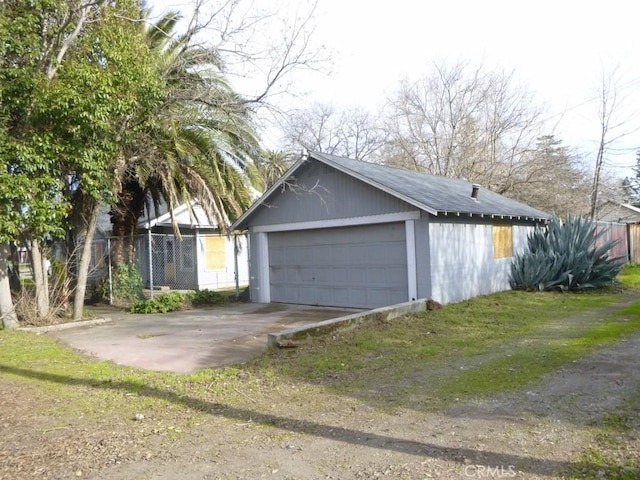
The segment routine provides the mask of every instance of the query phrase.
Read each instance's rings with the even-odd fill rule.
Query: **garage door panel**
[[[270,277],[271,282],[275,285],[283,284],[286,280],[286,270],[281,267],[272,267],[270,270]]]
[[[285,249],[281,248],[273,248],[269,250],[270,262],[275,266],[285,265],[288,259],[286,253]]]
[[[334,282],[335,282],[333,272],[333,268],[324,266],[326,267],[320,267],[316,269],[315,274],[315,281],[324,284],[329,285]]]
[[[301,268],[300,269],[300,273],[299,277],[294,280],[296,281],[300,281],[304,283],[308,283],[312,282],[316,280],[316,269],[311,266],[306,266]]]
[[[269,233],[269,251],[271,299],[275,302],[370,308],[402,302],[408,300],[405,229],[402,223],[287,232]]]
[[[398,267],[399,268],[390,268],[385,270],[385,274],[387,279],[387,284],[391,283],[392,284],[398,284],[407,285],[407,272],[406,268],[402,268]]]

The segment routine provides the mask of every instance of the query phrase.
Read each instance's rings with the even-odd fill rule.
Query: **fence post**
[[[235,282],[236,296],[236,300],[238,300],[240,295],[239,290],[239,283],[238,260],[238,250],[237,235],[233,233],[234,243],[234,270]]]
[[[109,304],[113,306],[113,280],[112,275],[111,252],[111,248],[110,237],[107,238],[108,261],[108,266],[109,288]]]
[[[194,235],[193,243],[194,252],[193,250],[194,266],[196,274],[196,289],[200,289],[202,278],[201,268],[200,249],[200,245],[201,239],[200,232],[199,228],[196,227]]]
[[[148,268],[149,276],[150,296],[153,300],[154,293],[153,288],[154,288],[153,281],[153,266],[152,243],[152,239],[151,228],[148,231],[148,250],[149,270]]]

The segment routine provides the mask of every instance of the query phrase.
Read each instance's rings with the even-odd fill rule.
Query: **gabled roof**
[[[308,161],[319,161],[408,203],[433,215],[461,215],[541,221],[549,219],[551,215],[522,203],[518,202],[484,188],[480,188],[477,200],[471,197],[473,184],[465,180],[439,176],[315,152],[309,152],[308,157],[303,157],[297,162],[255,203],[236,221],[232,228],[237,229],[246,228],[246,221],[258,207],[274,194],[288,178],[293,176]]]
[[[182,203],[173,210],[173,214],[179,226],[188,228],[191,227],[217,228],[217,224],[210,222],[204,210],[197,200],[191,200],[189,205]],[[144,216],[138,221],[138,228],[149,229],[158,226],[172,227],[171,215],[165,202],[161,202],[156,216],[148,218]],[[145,213],[148,213],[146,206]]]
[[[182,203],[174,209],[174,216],[180,228],[198,228],[209,229],[218,228],[218,224],[210,222],[204,210],[201,206],[198,200],[191,200],[190,204],[191,208],[185,203]],[[145,203],[144,213],[137,222],[137,229],[149,230],[155,227],[173,227],[171,219],[171,215],[165,202],[160,202],[158,209]],[[111,222],[110,211],[111,207],[107,205],[101,205],[98,218],[97,231],[100,235],[105,237],[111,235],[113,226]]]
[[[636,223],[640,221],[640,208],[633,205],[612,200],[606,200],[597,207],[596,214],[596,218],[600,221],[627,223]]]

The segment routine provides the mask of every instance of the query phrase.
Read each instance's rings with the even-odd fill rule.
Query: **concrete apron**
[[[109,323],[54,331],[48,333],[72,347],[103,360],[109,360],[119,364],[151,370],[187,373],[202,369],[242,363],[247,361],[267,348],[267,334],[287,328],[293,328],[351,314],[358,310],[278,304],[236,303],[215,308],[146,315],[123,315]]]

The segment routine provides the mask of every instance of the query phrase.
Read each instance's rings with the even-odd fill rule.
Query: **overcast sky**
[[[328,77],[318,74],[301,76],[311,95],[300,102],[330,101],[347,106],[362,106],[375,111],[403,78],[415,78],[428,72],[433,62],[438,60],[480,62],[489,69],[498,68],[515,72],[517,78],[535,93],[540,102],[549,105],[552,123],[557,123],[556,135],[571,146],[578,146],[586,152],[595,149],[599,132],[597,101],[602,72],[617,71],[618,98],[625,100],[618,114],[631,130],[636,128],[636,105],[640,105],[640,31],[634,2],[627,0],[594,1],[590,0],[538,0],[534,2],[499,0],[395,0],[389,3],[366,0],[317,0],[315,43],[326,46],[332,57],[332,72]],[[634,164],[636,146],[640,145],[640,132],[628,136],[618,146],[629,150],[613,160],[620,167]],[[184,0],[153,0],[156,10],[188,3]],[[258,0],[256,4],[266,5],[276,0]]]

